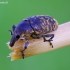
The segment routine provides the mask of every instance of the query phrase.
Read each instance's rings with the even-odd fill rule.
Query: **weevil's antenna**
[[[9,31],[12,36],[13,34],[14,33],[10,30],[7,30]]]

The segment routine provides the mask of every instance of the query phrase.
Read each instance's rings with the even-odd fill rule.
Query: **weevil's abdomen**
[[[37,33],[48,33],[54,31],[58,28],[58,22],[53,18],[49,16],[45,16],[44,15],[40,16],[36,16],[30,17],[27,19],[29,20],[32,27]]]

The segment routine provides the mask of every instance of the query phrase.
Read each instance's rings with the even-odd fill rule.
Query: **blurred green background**
[[[70,70],[70,48],[69,46],[56,50],[46,53],[45,53],[38,55],[26,58],[24,60],[22,59],[14,61],[11,62],[9,57],[8,59],[7,57],[10,52],[11,52],[8,48],[6,44],[6,42],[8,42],[10,40],[11,36],[8,31],[8,30],[12,28],[10,27],[14,24],[17,24],[23,19],[30,16],[37,15],[49,15],[55,18],[60,23],[58,24],[62,24],[62,23],[70,21],[70,0],[0,0],[0,2],[2,2],[4,1],[5,2],[7,1],[9,3],[5,4],[2,4],[0,3],[0,70]]]

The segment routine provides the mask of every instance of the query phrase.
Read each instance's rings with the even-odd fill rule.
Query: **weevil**
[[[49,42],[53,49],[53,45],[51,41],[54,41],[52,39],[54,38],[54,34],[49,34],[50,32],[55,31],[58,27],[58,23],[55,19],[50,16],[40,15],[36,15],[38,16],[32,16],[22,20],[17,26],[13,25],[12,27],[12,31],[10,30],[9,30],[12,36],[11,41],[10,39],[10,44],[8,44],[12,47],[15,43],[16,41],[22,37],[25,39],[22,39],[26,41],[24,47],[24,49],[21,51],[23,59],[24,57],[24,52],[26,48],[27,50],[27,48],[29,44],[29,38],[31,37],[33,39],[38,39],[43,38],[44,43],[45,42]],[[50,37],[49,38],[47,41],[46,37]]]

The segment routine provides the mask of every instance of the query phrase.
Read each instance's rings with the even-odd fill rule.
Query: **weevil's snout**
[[[10,44],[10,47],[13,47],[14,43],[10,42],[9,46]]]
[[[12,37],[9,45],[12,47],[13,47],[15,43],[20,37],[20,35],[15,35],[17,36],[13,35]]]

